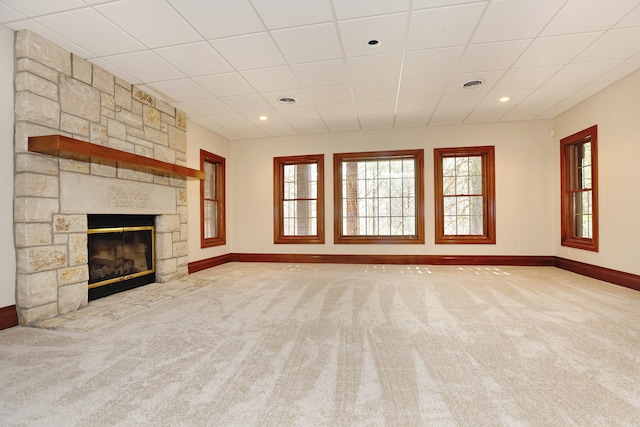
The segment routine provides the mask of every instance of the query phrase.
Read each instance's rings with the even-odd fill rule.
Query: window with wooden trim
[[[397,151],[350,153],[334,154],[334,243],[424,243],[424,195],[423,184],[424,150],[402,150]]]
[[[226,244],[225,216],[225,159],[221,157],[204,150],[200,150],[200,169],[205,172],[206,178],[200,181],[200,201],[201,243],[202,248]]]
[[[325,242],[324,231],[324,155],[311,155],[280,157],[274,157],[274,243],[298,243],[321,244]]]
[[[598,206],[597,125],[562,139],[560,143],[561,149],[561,192],[562,196],[561,211],[561,244],[565,246],[594,251],[598,251]]]
[[[446,148],[434,149],[435,199],[435,244],[442,244],[450,243],[455,244],[473,243],[478,244],[496,244],[495,192],[495,155],[493,146],[475,147]]]

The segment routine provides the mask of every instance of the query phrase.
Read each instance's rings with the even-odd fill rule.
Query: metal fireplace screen
[[[91,289],[149,275],[155,275],[154,236],[154,226],[136,226],[97,228],[88,230],[89,289]]]

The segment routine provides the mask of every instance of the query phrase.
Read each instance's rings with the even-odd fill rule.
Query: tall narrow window
[[[598,194],[597,171],[597,126],[594,126],[560,140],[561,150],[561,191],[562,195],[561,214],[561,245],[594,251],[598,251]]]
[[[279,157],[274,157],[274,243],[324,243],[324,155],[314,155]]]
[[[221,157],[200,149],[200,164],[201,170],[205,172],[206,178],[201,180],[200,189],[201,209],[200,213],[201,221],[201,247],[208,247],[226,244],[225,217],[225,159]]]
[[[423,162],[424,154],[423,150],[405,150],[399,151],[334,154],[334,243],[424,243]]]
[[[496,240],[494,146],[434,149],[435,195],[435,205],[436,243],[462,243],[495,244]]]

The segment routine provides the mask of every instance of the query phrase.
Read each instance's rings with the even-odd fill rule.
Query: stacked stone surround
[[[161,283],[187,275],[187,201],[186,180],[164,174],[156,174],[118,167],[113,164],[87,163],[28,152],[28,137],[58,134],[179,165],[186,165],[186,115],[168,104],[85,60],[74,55],[32,32],[26,30],[16,32],[15,49],[16,59],[15,92],[15,141],[14,227],[17,256],[16,303],[20,324],[29,325],[87,306],[88,286],[87,213],[135,213],[131,206],[109,212],[96,212],[76,207],[83,203],[70,204],[77,210],[66,208],[61,193],[82,199],[83,194],[75,194],[73,181],[105,182],[105,187],[131,187],[144,193],[170,195],[163,202],[165,206],[156,218],[156,280]]]

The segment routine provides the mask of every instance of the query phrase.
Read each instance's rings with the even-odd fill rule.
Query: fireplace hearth
[[[88,264],[89,270],[88,299],[92,300],[133,288],[155,282],[155,232],[154,227],[155,217],[151,215],[88,215]]]

